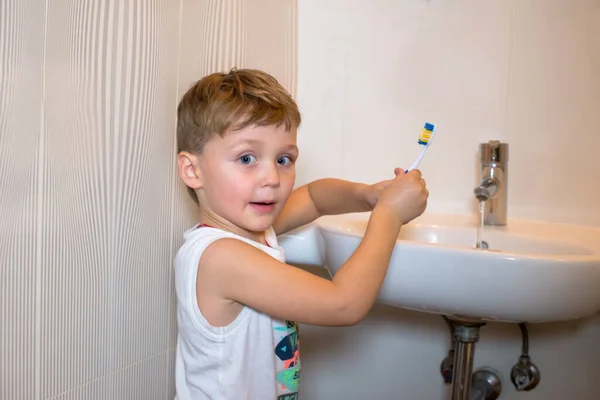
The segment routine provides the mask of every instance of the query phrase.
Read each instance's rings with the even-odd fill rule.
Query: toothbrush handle
[[[416,160],[414,162],[405,172],[418,168],[429,146],[427,145],[425,146],[424,146],[420,154]]]

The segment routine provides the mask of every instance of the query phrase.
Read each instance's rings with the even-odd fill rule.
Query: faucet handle
[[[502,143],[498,140],[490,140],[489,142],[480,144],[480,161],[484,164],[496,163],[501,164],[505,164],[508,160],[508,143]]]
[[[487,201],[495,196],[499,189],[499,181],[494,177],[487,177],[481,182],[479,186],[474,189],[474,193],[476,198],[480,201]]]

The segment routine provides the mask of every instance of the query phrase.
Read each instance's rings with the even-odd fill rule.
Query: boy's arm
[[[356,324],[365,316],[372,306],[383,281],[394,245],[401,225],[400,217],[391,212],[375,209],[372,214],[366,233],[358,248],[355,252],[330,281],[305,271],[280,262],[262,251],[244,242],[234,239],[221,239],[210,244],[203,253],[199,271],[198,279],[210,280],[219,297],[238,302],[275,318],[322,326],[343,326]]]
[[[392,252],[401,226],[421,214],[425,209],[428,192],[418,170],[407,174],[400,172],[380,197],[370,217],[365,234],[358,247],[330,281],[280,262],[249,244],[233,239],[221,239],[209,245],[203,254],[199,268],[199,278],[210,281],[218,297],[243,304],[278,319],[286,319],[309,324],[330,326],[355,324],[361,320],[372,307],[386,274]]]
[[[294,190],[284,208],[274,224],[275,233],[279,235],[309,223],[324,215],[331,215],[371,211],[375,205],[379,193],[390,181],[381,182],[374,185],[361,184],[338,179],[329,178],[317,180]]]

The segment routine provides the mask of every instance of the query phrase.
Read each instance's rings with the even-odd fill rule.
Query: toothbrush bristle
[[[418,140],[418,144],[421,145],[426,145],[428,144],[433,132],[435,128],[435,125],[429,123],[425,123],[425,125],[421,132],[419,137]]]

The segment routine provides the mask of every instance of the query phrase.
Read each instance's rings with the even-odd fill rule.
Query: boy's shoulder
[[[208,227],[196,225],[192,228],[184,232],[183,237],[184,240],[177,254],[193,251],[198,251],[198,250],[206,247],[215,240],[235,236],[231,233],[217,228]]]
[[[215,250],[225,252],[233,257],[237,256],[235,250],[242,243],[250,246],[257,250],[268,254],[281,261],[284,261],[284,250],[279,245],[274,230],[270,227],[266,233],[267,246],[249,239],[245,238],[234,233],[217,228],[205,226],[196,226],[184,233],[184,242],[177,253],[176,260],[176,265],[178,259],[187,258],[191,257],[195,261],[196,265],[200,261],[200,257],[207,247],[216,241],[222,239],[233,239],[231,240],[223,240]]]

